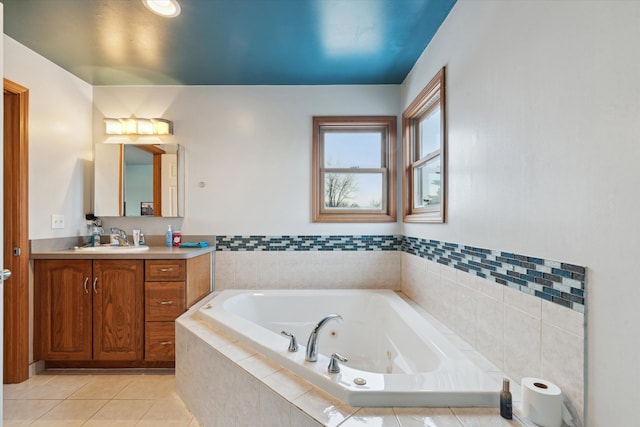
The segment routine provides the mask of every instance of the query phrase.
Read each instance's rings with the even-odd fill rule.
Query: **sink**
[[[74,249],[81,252],[104,253],[120,253],[139,252],[148,251],[150,246],[119,246],[103,245],[93,247],[91,246],[79,247],[75,247]]]

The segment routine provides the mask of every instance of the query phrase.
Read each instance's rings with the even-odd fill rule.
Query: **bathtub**
[[[473,363],[430,323],[394,292],[389,290],[291,290],[247,291],[227,290],[216,296],[195,313],[194,317],[230,335],[349,405],[370,407],[389,406],[408,406],[449,407],[472,406],[493,407],[498,406],[500,383]],[[318,362],[305,362],[306,339],[317,322],[328,314],[340,314],[344,320],[340,323],[334,320],[327,323],[318,337]],[[337,353],[349,359],[346,363],[340,363],[341,373],[331,374],[326,370],[332,353]],[[296,352],[288,352],[289,338],[280,334],[283,330],[292,333],[297,337],[300,349]]]

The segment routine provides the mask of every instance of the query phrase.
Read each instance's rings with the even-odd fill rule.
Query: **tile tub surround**
[[[437,241],[397,236],[218,236],[215,269],[215,290],[234,289],[330,288],[377,288],[400,289],[436,318],[446,324],[469,344],[508,375],[516,379],[529,376],[545,378],[559,385],[565,394],[567,402],[578,420],[582,420],[584,404],[584,290],[586,269],[576,265],[515,254]],[[374,242],[392,242],[378,247]],[[576,300],[562,298],[573,294]]]
[[[217,289],[249,288],[264,287],[268,288],[313,287],[365,287],[397,289],[397,279],[393,275],[398,259],[388,254],[395,252],[409,253],[495,282],[508,287],[583,313],[586,295],[585,288],[586,268],[578,265],[535,257],[447,242],[405,236],[383,235],[336,235],[318,236],[314,235],[288,236],[216,236],[216,243],[218,255],[216,281]],[[335,277],[336,263],[342,269],[348,283]],[[288,273],[294,273],[303,282],[298,286]],[[272,256],[259,256],[239,255],[246,253],[268,253]],[[292,271],[287,271],[287,265],[304,263]],[[361,274],[372,269],[377,273],[365,278]],[[331,282],[322,281],[319,276],[324,273]],[[345,254],[331,256],[327,254],[336,252]],[[387,267],[382,272],[380,261]],[[309,273],[315,276],[315,280],[309,279]],[[376,276],[377,280],[368,282]]]
[[[519,380],[524,377],[538,377],[547,379],[556,384],[562,389],[566,402],[578,424],[583,420],[584,400],[584,314],[481,277],[405,252],[402,255],[402,292],[451,329],[476,350],[510,377]]]
[[[513,396],[515,420],[508,421],[499,417],[499,408],[360,408],[346,405],[226,334],[207,325],[192,317],[200,307],[208,302],[208,297],[178,319],[176,323],[176,391],[203,427],[230,426],[272,426],[283,427],[380,425],[398,427],[424,425],[459,427],[503,427],[524,425],[519,422],[519,391],[514,382]],[[410,302],[419,313],[428,317],[464,352],[491,375],[500,379],[504,374],[439,322],[432,318],[415,304]]]
[[[214,286],[217,291],[229,289],[324,289],[329,288],[400,289],[400,251],[352,251],[348,252],[336,251],[243,251],[239,252],[217,251],[215,255]]]

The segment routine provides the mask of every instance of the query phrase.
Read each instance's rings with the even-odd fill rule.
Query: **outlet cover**
[[[65,227],[65,220],[64,215],[52,215],[51,218],[51,228],[54,229],[64,229]]]

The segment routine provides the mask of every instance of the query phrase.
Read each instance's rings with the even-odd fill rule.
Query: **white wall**
[[[29,94],[29,238],[34,239],[54,237],[67,237],[87,234],[87,228],[84,222],[84,215],[91,205],[90,196],[90,181],[92,166],[92,86],[76,77],[4,34],[4,77],[28,88]],[[51,229],[51,214],[61,214],[65,216],[65,229]]]
[[[105,139],[102,122],[104,117],[163,117],[174,121],[174,140],[186,147],[186,214],[180,229],[184,234],[252,234],[269,235],[292,234],[396,234],[399,229],[398,223],[368,224],[315,224],[311,222],[311,125],[313,115],[396,115],[400,109],[398,85],[384,86],[248,86],[156,87],[94,87],[94,136],[96,144]],[[147,234],[163,234],[167,223],[175,224],[176,220],[146,218],[134,223]],[[135,220],[118,221],[125,226],[133,225]],[[203,189],[198,186],[201,181],[206,185]]]
[[[403,234],[510,251],[587,266],[587,420],[589,427],[627,425],[636,418],[637,386],[640,381],[640,312],[637,308],[640,292],[635,265],[640,254],[638,219],[640,178],[640,146],[637,142],[640,131],[640,44],[640,2],[481,1],[459,0],[448,17],[402,86],[402,108],[406,107],[441,66],[447,65],[449,199],[447,225],[403,224]]]

